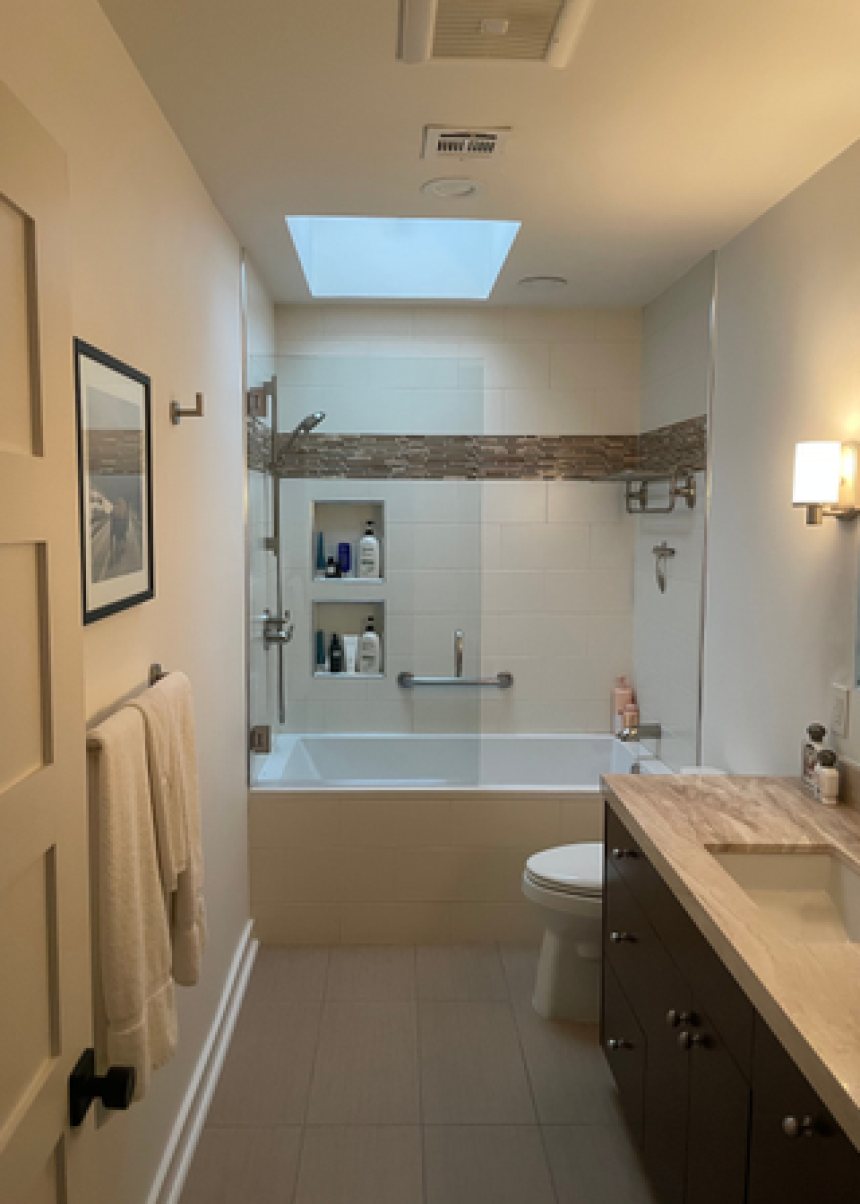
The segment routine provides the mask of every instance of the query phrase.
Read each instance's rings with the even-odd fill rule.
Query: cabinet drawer
[[[642,1130],[644,1073],[646,1057],[646,1043],[644,1035],[618,981],[609,965],[604,965],[604,991],[602,1007],[602,1033],[606,1057],[617,1084],[624,1113],[637,1140],[641,1140]]]
[[[672,958],[728,1047],[744,1076],[749,1079],[751,1073],[752,1041],[754,1009],[719,958],[621,821],[606,803],[606,861],[616,869],[665,947],[670,950]]]
[[[825,1204],[856,1204],[860,1196],[860,1155],[829,1115],[817,1095],[761,1018],[757,1016],[755,1030],[752,1093],[752,1118],[748,1204],[809,1204],[812,1200]],[[790,1121],[799,1122],[800,1130],[791,1136]]]

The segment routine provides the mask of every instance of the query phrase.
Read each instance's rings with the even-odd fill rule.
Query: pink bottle
[[[633,703],[633,692],[625,676],[617,677],[611,696],[611,731],[616,734],[620,733],[624,727],[624,708]]]

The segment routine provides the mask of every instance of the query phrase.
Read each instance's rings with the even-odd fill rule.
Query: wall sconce
[[[824,515],[850,521],[857,517],[856,498],[858,447],[857,443],[841,443],[833,441],[809,441],[796,444],[794,474],[793,505],[806,507],[806,521],[808,525],[821,525]]]

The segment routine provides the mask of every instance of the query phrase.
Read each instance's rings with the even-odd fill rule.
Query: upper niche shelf
[[[311,502],[311,554],[312,576],[315,582],[327,581],[348,582],[367,585],[384,581],[386,572],[385,505],[382,501],[360,499],[328,500],[322,499]],[[358,576],[359,545],[368,519],[373,522],[375,535],[379,542],[379,576],[370,579]],[[339,578],[326,578],[324,569],[318,563],[320,533],[323,537],[325,562],[330,556],[338,563],[339,544],[346,543],[350,548],[350,572]]]

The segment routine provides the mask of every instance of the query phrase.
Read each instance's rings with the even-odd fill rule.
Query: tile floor
[[[517,946],[261,949],[198,1150],[182,1196],[182,1204],[655,1204],[618,1111],[614,1087],[592,1027],[543,1021],[530,1006],[537,952]]]

